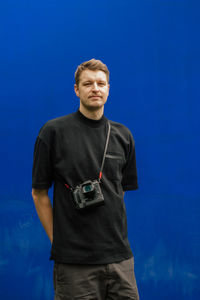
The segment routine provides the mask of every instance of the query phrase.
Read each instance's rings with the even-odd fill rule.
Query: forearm
[[[53,238],[53,214],[51,202],[48,195],[48,190],[39,190],[33,189],[32,194],[36,210],[39,218],[49,238],[52,244]]]

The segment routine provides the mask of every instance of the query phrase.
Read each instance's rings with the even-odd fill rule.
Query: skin
[[[79,83],[78,85],[74,84],[74,89],[77,96],[80,100],[80,106],[79,108],[80,112],[88,118],[96,120],[100,119],[102,117],[104,110],[104,105],[106,102],[109,94],[109,90],[110,86],[107,80],[107,78],[105,72],[101,71],[84,70],[81,74],[80,76]]]
[[[53,239],[53,212],[51,203],[50,199],[48,195],[48,190],[44,190],[32,189],[32,195],[37,213],[40,220],[49,238],[51,243],[52,243]]]
[[[102,71],[98,71],[84,70],[80,76],[79,85],[74,84],[74,89],[77,96],[80,100],[80,104],[79,109],[81,113],[85,116],[90,119],[96,120],[100,119],[103,115],[104,111],[104,106],[107,100],[109,93],[110,86],[107,80],[106,74]],[[51,243],[53,242],[53,212],[51,203],[50,199],[48,195],[48,190],[44,190],[32,189],[32,195],[36,210],[40,220],[49,238]]]

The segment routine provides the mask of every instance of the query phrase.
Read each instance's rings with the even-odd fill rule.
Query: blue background
[[[125,199],[128,217],[129,237],[135,258],[135,269],[141,300],[187,300],[200,300],[200,222],[199,161],[200,145],[199,134],[200,62],[199,15],[200,5],[198,1],[164,0],[120,0],[83,1],[45,0],[8,0],[0,2],[0,93],[1,147],[0,164],[1,168],[0,193],[0,299],[44,300],[53,299],[52,271],[53,263],[49,262],[50,244],[36,214],[31,195],[31,175],[33,148],[36,137],[40,128],[47,120],[73,112],[78,108],[78,101],[73,90],[74,74],[77,65],[92,58],[100,59],[107,64],[111,74],[110,81],[111,85],[110,96],[105,108],[105,114],[109,118],[127,125],[133,133],[136,144],[139,190],[126,193]]]

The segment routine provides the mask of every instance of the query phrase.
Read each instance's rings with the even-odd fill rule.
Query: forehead
[[[85,81],[89,80],[91,81],[102,80],[107,81],[106,73],[100,70],[95,71],[91,70],[86,70],[82,71],[82,72],[80,76],[80,80],[78,81],[82,82],[80,81]]]

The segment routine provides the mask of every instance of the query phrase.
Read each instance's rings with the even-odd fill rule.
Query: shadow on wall
[[[198,200],[198,197],[161,195],[143,195],[139,194],[131,195],[126,194],[126,202],[130,242],[132,247],[135,258],[135,269],[138,286],[141,295],[141,299],[159,299],[166,300],[170,299],[175,300],[199,299],[200,292],[199,279],[199,268],[200,254],[199,250],[200,244],[199,223],[199,213],[196,209]],[[133,195],[135,197],[134,202],[130,199]],[[174,203],[173,207],[170,206]]]
[[[13,294],[16,300],[23,300],[27,299],[32,300],[46,300],[53,299],[53,285],[52,270],[53,264],[49,263],[50,245],[47,240],[46,234],[42,228],[38,218],[35,213],[35,209],[31,200],[26,203],[18,201],[10,201],[6,199],[6,206],[1,205],[0,210],[0,280],[1,284],[0,293],[4,299],[13,299]]]

